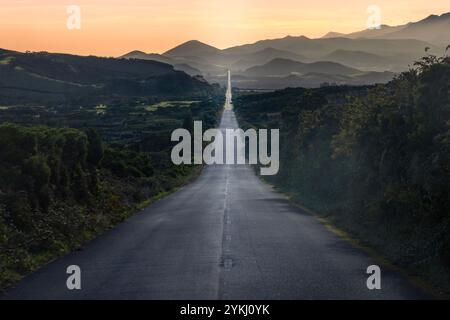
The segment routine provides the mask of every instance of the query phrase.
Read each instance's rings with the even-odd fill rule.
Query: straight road
[[[398,274],[382,267],[381,290],[368,290],[366,268],[376,263],[364,253],[334,235],[312,216],[289,204],[285,197],[260,180],[248,165],[212,165],[205,168],[197,180],[173,194],[149,206],[117,227],[89,243],[83,250],[72,253],[47,265],[25,279],[3,297],[7,299],[419,299],[427,296]],[[66,286],[66,268],[70,265],[78,265],[81,269],[82,289],[69,291]],[[231,92],[229,89],[220,128],[238,128],[231,102]]]

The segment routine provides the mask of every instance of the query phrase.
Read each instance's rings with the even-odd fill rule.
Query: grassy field
[[[8,57],[6,58],[5,58],[1,60],[0,61],[0,65],[6,65],[10,64],[13,59],[13,57]]]
[[[181,108],[185,107],[189,107],[193,104],[199,103],[199,101],[163,101],[158,103],[144,107],[146,111],[152,112],[156,111],[161,108],[168,108],[177,107]]]

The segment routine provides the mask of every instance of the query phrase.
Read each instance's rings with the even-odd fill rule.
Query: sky
[[[382,24],[397,25],[420,20],[432,14],[441,14],[450,11],[450,0],[279,0],[69,0],[0,0],[0,48],[24,51],[42,51],[71,53],[85,55],[118,56],[133,50],[161,53],[183,42],[195,39],[220,48],[225,48],[264,39],[304,35],[311,38],[320,37],[330,31],[347,33],[366,29],[369,16],[367,10],[370,5],[377,5],[380,9]],[[79,29],[76,24],[78,16],[75,11],[67,12],[68,6],[76,5],[80,10]]]

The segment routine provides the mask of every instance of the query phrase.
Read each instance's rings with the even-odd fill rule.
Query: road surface
[[[83,250],[72,253],[47,265],[25,279],[3,297],[7,299],[415,299],[427,297],[400,275],[390,271],[382,266],[381,290],[368,290],[366,268],[376,263],[369,257],[332,233],[313,217],[288,203],[285,197],[260,180],[248,165],[213,165],[206,167],[196,181],[163,199],[149,206],[143,211],[86,245]],[[66,286],[66,268],[70,265],[78,265],[81,269],[81,290],[68,290]],[[229,90],[220,128],[236,128],[237,124],[231,103],[231,93]]]

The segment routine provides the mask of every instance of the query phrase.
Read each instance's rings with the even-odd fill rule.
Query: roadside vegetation
[[[190,107],[192,104],[197,103],[199,102],[197,101],[164,101],[145,107],[145,111],[146,110],[150,112],[153,112],[159,109],[160,108],[181,107]]]
[[[336,86],[313,89],[288,89],[266,93],[237,92],[234,102],[241,126],[259,128],[280,128],[280,170],[278,175],[268,178],[270,182],[292,196],[295,200],[318,212],[366,244],[376,249],[397,265],[407,268],[411,273],[422,276],[447,293],[450,287],[450,57],[440,58],[429,55],[416,63],[414,68],[397,76],[394,80],[384,85],[357,87]]]
[[[181,127],[189,128],[192,121],[203,120],[205,130],[216,125],[223,102],[221,95],[213,94],[193,101],[186,105],[180,97],[180,105],[174,102],[169,106],[158,108],[152,112],[145,110],[146,97],[109,100],[101,104],[87,100],[83,107],[74,107],[71,101],[64,105],[36,106],[23,106],[17,105],[0,109],[0,290],[12,285],[24,276],[53,259],[81,247],[86,242],[119,223],[148,204],[185,184],[200,172],[201,166],[173,166],[170,157],[172,143],[170,139],[172,130]]]

